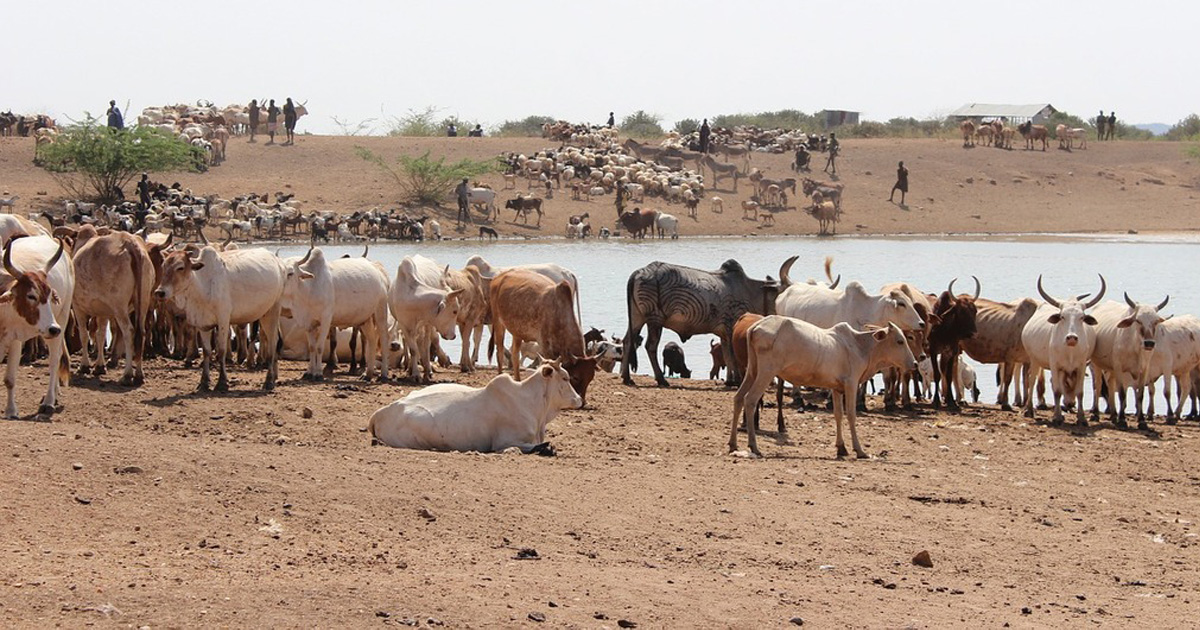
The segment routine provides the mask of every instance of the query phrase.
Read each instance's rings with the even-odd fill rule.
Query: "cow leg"
[[[92,322],[92,318],[87,317],[87,322],[77,327],[81,338],[81,360],[78,372],[80,376],[87,376],[90,372],[92,368],[92,359],[90,345],[92,338],[92,332],[89,328],[88,324]]]
[[[1146,417],[1153,418],[1155,413],[1155,401],[1156,389],[1155,382],[1152,380],[1146,384],[1147,396]],[[1169,422],[1171,418],[1171,375],[1168,373],[1163,375],[1163,380],[1164,384],[1163,388],[1164,398],[1166,402],[1166,417]]]
[[[666,388],[670,385],[665,378],[659,363],[658,348],[659,342],[661,338],[663,326],[651,323],[647,327],[647,333],[645,347],[649,355],[649,359],[654,373],[656,384],[660,387]]]
[[[725,360],[726,372],[726,387],[733,387],[738,385],[744,377],[739,371],[736,359],[733,352],[733,346],[731,338],[726,334],[718,334],[722,348],[722,354]],[[727,330],[732,330],[731,325]]]
[[[47,342],[48,348],[49,383],[47,393],[38,410],[39,414],[48,415],[52,414],[58,409],[57,399],[60,387],[60,375],[61,369],[60,364],[65,358],[64,354],[66,350],[64,337],[60,335]],[[69,364],[67,370],[69,371]]]
[[[331,375],[336,372],[338,367],[337,352],[337,329],[331,326],[328,330],[326,337],[325,345],[328,349],[328,357],[325,362],[323,373],[327,373]],[[351,335],[350,344],[352,357],[351,361],[353,366],[353,354],[355,330],[351,328]],[[322,355],[327,354],[323,348]]]
[[[119,360],[116,350],[117,347],[123,345],[124,341],[122,331],[118,323],[113,331],[112,343],[111,346],[106,346],[106,351],[109,357],[105,363],[106,368],[116,368]],[[109,320],[105,320],[102,324],[104,327],[103,329],[107,335]],[[127,318],[118,313],[117,318],[118,322]]]
[[[278,377],[278,357],[277,348],[279,340],[278,326],[280,315],[280,307],[277,302],[264,316],[259,322],[260,356],[266,363],[267,375],[262,388],[267,391],[271,391],[275,388],[275,384]],[[322,322],[323,330],[329,330],[328,319]],[[318,368],[319,366],[320,355],[318,355]]]
[[[211,389],[210,382],[210,370],[212,355],[212,337],[209,330],[199,330],[200,344],[202,351],[202,372],[198,390],[207,392]]]
[[[459,323],[459,332],[461,339],[461,348],[459,365],[461,372],[466,373],[475,371],[475,367],[470,357],[471,353],[472,329]]]
[[[943,365],[942,373],[943,381],[942,386],[947,409],[954,411],[959,410],[959,400],[961,396],[955,397],[955,384],[957,380],[957,353],[952,350],[943,354],[940,358]]]
[[[10,342],[7,348],[7,359],[5,376],[4,381],[6,387],[7,401],[5,417],[9,419],[16,419],[19,417],[17,407],[15,401],[15,385],[21,357],[22,345],[21,341],[15,340]]]
[[[755,455],[762,455],[757,447],[756,432],[755,411],[773,377],[769,370],[761,370],[756,363],[758,359],[752,355],[749,360],[746,376],[743,380],[735,396],[729,443],[729,452],[737,451],[737,433],[739,420],[746,426],[747,444],[749,451]]]
[[[506,333],[506,329],[502,323],[493,322],[492,327],[492,335],[491,342],[496,353],[497,365],[497,373],[501,375],[504,371],[504,363],[505,347],[504,342]]]
[[[844,394],[836,391],[832,391],[833,409],[836,431],[836,445],[837,459],[842,459],[848,455],[843,436],[843,416],[846,406]]]
[[[123,317],[118,316],[115,322],[120,333],[122,343],[124,347],[125,361],[125,366],[121,382],[125,385],[133,385],[135,380],[134,358],[135,348],[133,330],[134,323],[130,321],[128,316]]]
[[[778,377],[775,379],[776,385],[777,421],[777,433],[781,436],[787,433],[784,419],[784,395],[787,382]]]
[[[997,366],[997,374],[1000,378],[997,400],[997,403],[1003,411],[1011,411],[1012,407],[1009,403],[1009,390],[1014,376],[1015,368],[1015,364],[1011,363],[1005,363]]]
[[[629,324],[623,342],[621,362],[621,374],[623,385],[635,385],[630,375],[630,364],[636,366],[636,358],[637,346],[635,342],[643,326],[639,313],[634,312],[633,300],[631,291],[627,299],[629,303]],[[727,374],[730,372],[732,364],[727,362]]]
[[[513,341],[510,358],[511,358],[511,368],[515,379],[520,381],[521,361],[521,346],[525,341],[514,332],[513,337]],[[498,351],[502,351],[502,347],[498,347]]]
[[[856,421],[857,413],[855,408],[847,404],[848,400],[845,399],[849,396],[845,392],[851,391],[849,388],[855,384],[848,381],[843,383],[844,391],[842,395],[843,399],[843,411],[846,415],[850,433],[852,446],[858,459],[868,459],[869,457],[861,446],[857,431]],[[834,392],[835,404],[835,415],[837,414],[836,403],[838,396],[837,392]],[[840,450],[844,452],[844,442]],[[841,436],[839,419],[839,438]]]
[[[1168,424],[1175,424],[1175,420],[1183,419],[1183,409],[1185,402],[1192,396],[1192,384],[1190,374],[1186,373],[1182,374],[1177,374],[1175,378],[1177,387],[1177,403],[1174,418],[1168,418]]]
[[[1061,369],[1057,369],[1051,368],[1052,379],[1051,380],[1051,385],[1053,393],[1054,403],[1051,421],[1053,425],[1058,425],[1062,423],[1064,419],[1062,408],[1062,401],[1065,391],[1064,383],[1065,377]]]
[[[216,350],[214,358],[217,363],[218,369],[218,380],[215,389],[219,392],[227,392],[229,387],[228,382],[227,367],[230,339],[228,322],[217,326],[216,331]]]
[[[1143,411],[1143,401],[1145,394],[1145,386],[1139,382],[1135,382],[1134,387],[1134,399],[1135,411],[1139,430],[1144,430],[1148,429],[1147,418]]]
[[[301,380],[314,381],[322,381],[323,377],[321,366],[323,355],[323,342],[327,333],[321,329],[320,321],[309,321],[305,337],[307,352],[307,360],[308,364]]]
[[[1035,377],[1033,367],[1029,364],[1022,365],[1023,378],[1022,376],[1024,395],[1023,393],[1024,411],[1024,416],[1031,419],[1035,418],[1033,399],[1033,384]]]
[[[942,386],[942,363],[940,354],[936,353],[931,353],[931,365],[933,373],[932,386],[932,406],[936,409],[941,407],[941,399],[940,394]]]
[[[98,377],[107,373],[105,353],[107,341],[107,329],[108,320],[100,317],[96,317],[91,320],[92,329],[88,332],[92,332],[96,353],[96,361],[94,365],[93,374]]]
[[[483,324],[477,324],[472,332],[473,336],[473,341],[471,348],[470,364],[474,367],[478,365],[478,357],[485,325]]]

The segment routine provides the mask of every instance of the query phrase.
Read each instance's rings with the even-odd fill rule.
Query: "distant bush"
[[[397,117],[393,116],[387,135],[392,136],[417,137],[430,137],[444,135],[445,128],[441,127],[437,115],[440,109],[432,106],[428,106],[424,109],[419,111],[410,109],[405,115]]]
[[[447,164],[445,156],[435,159],[431,158],[429,151],[418,157],[402,155],[393,163],[361,146],[355,146],[355,152],[359,157],[375,165],[396,182],[409,201],[424,204],[440,204],[449,194],[457,182],[464,178],[470,178],[500,170],[501,165],[498,159],[479,161],[465,159]]]
[[[1200,140],[1200,117],[1196,114],[1192,114],[1178,122],[1169,129],[1165,135],[1165,139],[1174,141],[1189,140]]]
[[[751,125],[763,128],[774,128],[799,129],[811,132],[821,129],[823,125],[817,117],[798,110],[780,110],[771,112],[727,114],[715,116],[711,122],[712,126],[719,127],[731,127],[745,125]]]
[[[835,132],[844,138],[878,138],[891,136],[889,127],[883,123],[872,121],[863,121],[855,125],[843,125],[836,128]]]
[[[695,119],[688,118],[677,121],[673,127],[674,131],[682,135],[686,135],[698,130],[701,124],[701,122]]]
[[[620,127],[620,131],[627,136],[634,137],[649,138],[660,137],[664,135],[664,131],[661,125],[661,117],[656,114],[647,113],[643,110],[639,110],[623,118]]]
[[[492,135],[508,137],[540,137],[542,134],[542,128],[544,124],[556,122],[556,119],[550,116],[532,115],[520,120],[512,120],[506,121],[501,124],[494,131]]]

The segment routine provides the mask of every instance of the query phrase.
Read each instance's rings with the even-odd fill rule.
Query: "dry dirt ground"
[[[601,374],[591,388],[588,409],[565,412],[549,425],[558,457],[430,453],[371,447],[363,429],[371,411],[413,389],[410,385],[366,384],[344,373],[324,385],[300,382],[300,363],[285,363],[277,392],[260,394],[262,372],[235,371],[231,394],[195,395],[196,373],[156,360],[139,390],[116,386],[113,377],[75,378],[52,422],[4,421],[0,465],[0,626],[221,627],[386,627],[406,623],[460,627],[533,626],[615,628],[624,620],[642,627],[781,627],[797,616],[811,627],[1194,627],[1199,608],[1200,428],[1193,421],[1147,433],[1116,430],[1106,423],[1084,430],[1035,424],[983,404],[956,414],[867,414],[859,424],[871,460],[836,461],[830,413],[789,410],[787,439],[763,436],[761,461],[725,455],[733,392],[705,381],[678,381],[673,389],[622,386],[615,374]],[[17,392],[24,412],[32,412],[47,378],[42,365],[22,369]],[[492,373],[443,372],[437,376],[481,385]],[[933,568],[915,566],[912,557],[928,550]]]
[[[1196,198],[1200,193],[1200,160],[1188,156],[1184,144],[1163,142],[1095,142],[1071,152],[1057,150],[1054,143],[1047,152],[985,148],[963,149],[958,140],[844,140],[838,170],[846,190],[840,234],[936,233],[1190,231],[1200,229]],[[295,147],[250,143],[235,137],[228,150],[228,161],[203,174],[176,173],[155,177],[168,183],[178,181],[199,194],[216,193],[226,197],[253,192],[294,191],[304,210],[350,211],[396,207],[401,193],[393,180],[354,154],[358,144],[386,157],[430,151],[434,157],[485,159],[510,151],[529,153],[558,144],[538,138],[400,138],[300,136]],[[744,179],[738,193],[722,190],[711,192],[725,199],[725,212],[716,215],[706,200],[695,219],[687,218],[685,207],[649,197],[645,205],[681,216],[680,229],[682,235],[811,234],[817,231],[816,221],[797,208],[808,203],[791,197],[788,208],[777,212],[774,227],[744,219],[739,202],[749,198],[752,189]],[[62,192],[47,174],[32,166],[32,138],[0,138],[0,193],[20,194],[17,211],[26,212],[56,203]],[[540,229],[513,221],[513,213],[504,210],[496,228],[503,237],[563,236],[567,217],[589,211],[593,227],[611,225],[616,213],[611,195],[590,201],[573,201],[565,189],[546,202],[547,215]],[[910,191],[905,207],[887,201],[899,159],[910,169]],[[752,165],[777,178],[792,176],[787,155],[754,154]],[[453,224],[454,208],[429,209],[445,226]],[[482,178],[501,191],[501,201],[511,198],[516,191],[504,191],[500,175]],[[824,164],[824,155],[814,156],[816,176]]]

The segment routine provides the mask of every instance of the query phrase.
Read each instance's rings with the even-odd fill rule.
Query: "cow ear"
[[[443,300],[439,302],[436,313],[439,314],[446,308],[446,302],[447,301]]]
[[[199,270],[204,268],[205,263],[201,262],[197,260],[193,259],[191,265],[191,270]]]
[[[311,273],[302,269],[299,272],[299,278],[302,280],[312,279],[315,275]]]
[[[1127,318],[1122,320],[1117,324],[1117,328],[1123,329],[1131,326],[1134,322],[1133,318]]]
[[[550,365],[544,365],[541,369],[541,373],[543,377],[548,378],[552,377],[554,373],[554,368]]]
[[[1054,313],[1048,318],[1048,322],[1052,324],[1056,324],[1060,322],[1062,318],[1059,313]]]
[[[876,341],[882,341],[886,339],[888,335],[889,330],[885,328],[881,328],[875,330],[872,335]]]
[[[13,294],[11,290],[9,290],[0,295],[0,304],[4,304],[11,303],[14,298]]]
[[[57,292],[52,290],[50,295],[51,303],[60,305],[61,301]]]
[[[1093,316],[1089,315],[1085,315],[1082,321],[1086,324],[1093,326],[1097,325],[1097,320]]]

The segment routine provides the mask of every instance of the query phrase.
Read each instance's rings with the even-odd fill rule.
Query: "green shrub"
[[[1200,139],[1200,117],[1196,114],[1191,114],[1178,122],[1169,129],[1164,137],[1168,140],[1178,141],[1183,140],[1196,140]]]
[[[673,127],[674,131],[682,135],[686,135],[699,130],[701,122],[695,119],[688,118],[677,121]]]
[[[806,114],[798,110],[781,110],[772,112],[725,114],[714,117],[711,122],[712,126],[730,128],[741,125],[751,125],[763,128],[801,129],[810,133],[823,128],[820,120],[814,115]]]
[[[172,134],[147,126],[136,126],[118,130],[110,129],[89,115],[85,120],[62,129],[54,143],[38,146],[36,163],[48,171],[69,196],[78,199],[92,199],[105,203],[116,202],[115,190],[126,186],[140,173],[185,170],[198,172],[207,169],[204,151]]]
[[[655,138],[665,135],[661,123],[661,117],[655,114],[648,113],[643,110],[639,110],[623,118],[620,127],[621,132],[629,137]]]
[[[451,193],[454,187],[461,179],[475,177],[500,170],[502,166],[498,158],[481,161],[464,159],[447,165],[445,156],[433,160],[428,151],[418,157],[402,155],[393,163],[361,146],[355,146],[355,152],[359,157],[375,165],[394,180],[400,188],[406,200],[414,203],[438,205]]]
[[[542,134],[542,129],[544,124],[556,122],[556,119],[550,116],[532,115],[520,120],[511,120],[503,122],[499,127],[495,129],[492,135],[507,137],[540,137]]]
[[[441,126],[437,115],[440,109],[432,106],[428,106],[424,109],[419,111],[410,109],[404,116],[393,116],[391,125],[386,135],[391,136],[418,137],[431,137],[444,135],[446,129]]]

